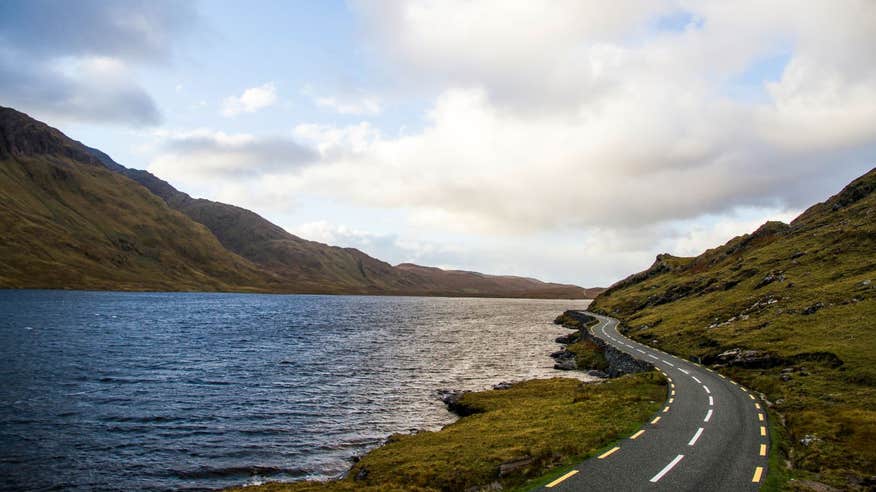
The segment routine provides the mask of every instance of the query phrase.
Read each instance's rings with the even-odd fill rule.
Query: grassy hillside
[[[544,283],[533,279],[484,275],[473,272],[456,272],[408,265],[395,267],[355,249],[335,247],[297,237],[247,209],[202,199],[195,199],[148,172],[125,168],[103,153],[66,137],[63,133],[10,108],[0,108],[0,226],[4,240],[1,246],[0,287],[11,287],[146,290],[221,290],[296,293],[328,293],[564,298],[583,298],[594,293],[576,286]]]
[[[263,275],[250,263],[225,249],[206,228],[190,220],[132,181],[109,171],[83,153],[59,132],[50,132],[20,124],[19,120],[0,112],[0,259],[0,286],[20,288],[33,287],[58,287],[88,289],[159,289],[163,290],[202,289],[206,290],[245,289],[247,285],[264,284]]]
[[[232,205],[192,197],[146,171],[123,168],[103,153],[96,153],[104,164],[135,180],[166,201],[168,205],[207,227],[226,248],[284,279],[295,279],[291,289],[301,289],[310,292],[339,292],[369,294],[396,294],[489,296],[545,298],[592,298],[603,289],[582,289],[576,286],[541,282],[535,279],[509,276],[499,276],[463,271],[451,271],[409,264],[394,266],[369,256],[355,248],[341,248],[303,239],[291,234],[251,211]]]
[[[649,269],[617,283],[597,298],[590,309],[620,318],[629,337],[710,365],[765,394],[787,440],[783,444],[790,470],[773,470],[797,479],[785,486],[804,490],[818,482],[845,489],[871,490],[876,484],[876,282],[876,170],[872,170],[827,201],[812,207],[790,224],[769,221],[756,231],[690,259],[661,254]]]

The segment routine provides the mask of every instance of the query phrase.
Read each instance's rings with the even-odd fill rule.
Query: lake
[[[5,489],[152,490],[202,490],[247,483],[340,476],[350,465],[352,458],[380,444],[389,434],[423,429],[436,430],[456,419],[437,398],[437,389],[485,389],[503,381],[571,375],[554,369],[548,354],[558,348],[553,338],[568,331],[550,322],[565,309],[586,307],[587,301],[182,293],[140,293],[0,290],[0,487]]]

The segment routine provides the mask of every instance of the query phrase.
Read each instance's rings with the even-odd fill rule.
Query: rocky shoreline
[[[589,325],[596,321],[595,317],[580,311],[568,310],[555,319],[554,323],[576,331],[556,338],[555,342],[564,346],[561,350],[551,353],[550,357],[555,359],[554,369],[571,371],[576,370],[584,371],[587,375],[602,379],[615,378],[628,374],[650,371],[654,369],[653,365],[647,362],[636,359],[629,355],[618,350],[593,334],[588,329]],[[440,389],[436,392],[438,397],[446,406],[449,411],[461,417],[472,415],[480,410],[468,406],[462,401],[462,397],[471,391],[464,390]],[[581,366],[578,362],[579,358],[574,350],[569,349],[570,345],[578,344],[586,342],[605,359],[606,367],[602,368]],[[502,382],[493,386],[492,390],[508,390],[516,383],[510,382]]]
[[[554,323],[577,331],[557,338],[556,342],[564,345],[563,349],[550,355],[557,361],[554,368],[564,370],[586,370],[589,375],[602,378],[613,378],[628,374],[649,371],[654,369],[653,365],[647,362],[639,360],[617,349],[591,333],[588,328],[593,322],[597,321],[595,317],[579,311],[568,310],[556,318]],[[604,367],[580,367],[580,362],[582,358],[580,353],[581,347],[595,353],[600,359],[604,359]]]

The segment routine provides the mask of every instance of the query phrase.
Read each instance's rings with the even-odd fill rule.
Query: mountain
[[[779,444],[769,470],[776,480],[795,478],[785,485],[796,490],[835,490],[826,486],[852,490],[872,490],[876,485],[876,356],[876,168],[824,202],[811,207],[789,224],[769,221],[751,234],[741,236],[691,259],[660,254],[650,268],[616,283],[596,298],[590,309],[620,318],[628,336],[709,365],[764,394],[769,401],[773,440]]]
[[[0,232],[4,238],[0,246],[0,287],[144,290],[185,290],[368,294],[564,298],[585,298],[595,292],[570,285],[545,283],[532,279],[443,270],[409,265],[393,266],[352,248],[341,248],[299,238],[251,211],[228,204],[193,198],[146,171],[125,168],[102,152],[72,140],[59,131],[10,108],[0,107]]]

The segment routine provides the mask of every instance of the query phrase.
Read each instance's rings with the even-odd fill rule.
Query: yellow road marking
[[[760,403],[755,403],[755,408],[759,410],[761,408],[759,404]]]
[[[674,398],[670,398],[668,402],[670,404],[674,402]]]
[[[651,424],[656,424],[661,418],[660,416],[656,416],[651,422]]]
[[[754,475],[752,479],[752,482],[756,483],[760,481],[763,470],[763,468],[759,466],[755,469]]]
[[[753,395],[749,394],[748,396],[753,400],[755,400],[755,397]]]
[[[676,392],[677,391],[673,390],[672,389],[671,396],[675,396]]]
[[[642,435],[645,431],[644,429],[642,430],[640,430],[631,436],[630,439],[635,439]]]
[[[663,409],[663,413],[665,413],[669,411],[670,407],[668,406],[667,406]]]
[[[760,446],[759,455],[762,456],[766,456],[767,448],[766,444],[761,444]]]
[[[573,470],[553,481],[549,483],[544,487],[548,488],[552,488],[554,487],[565,480],[578,473],[578,470]]]
[[[598,456],[598,459],[603,459],[609,456],[614,453],[620,449],[619,447],[615,447],[611,449],[602,454],[603,455]]]
[[[760,435],[762,436],[766,436],[766,430],[765,426],[760,426]]]
[[[759,421],[764,421],[764,417],[762,413],[759,413],[758,416]]]

